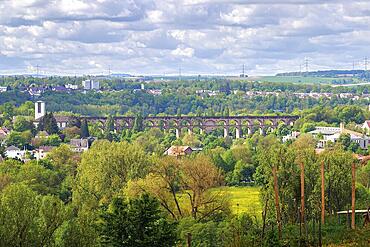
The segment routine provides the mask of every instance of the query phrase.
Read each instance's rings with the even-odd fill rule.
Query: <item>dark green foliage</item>
[[[112,141],[114,137],[114,120],[112,116],[110,115],[107,119],[105,124],[104,133],[104,138],[110,141]]]
[[[90,136],[88,127],[87,120],[85,119],[83,119],[81,123],[81,138],[86,138]]]
[[[143,131],[144,126],[143,125],[143,116],[140,114],[138,114],[135,118],[133,129],[134,132],[138,132]]]
[[[53,114],[54,113],[46,113],[40,120],[38,127],[38,130],[41,131],[45,131],[49,134],[57,134],[59,133],[59,129],[55,118]]]
[[[174,246],[176,241],[175,229],[176,229],[174,224],[168,222],[161,214],[159,207],[159,201],[145,194],[139,198],[131,200],[128,202],[121,198],[114,198],[108,207],[103,208],[98,226],[98,230],[100,235],[100,241],[103,246],[130,246],[128,247],[135,246],[141,247],[148,246],[158,247],[167,246]]]

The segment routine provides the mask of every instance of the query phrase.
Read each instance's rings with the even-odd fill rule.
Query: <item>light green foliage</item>
[[[17,115],[28,116],[34,116],[34,103],[30,101],[27,101],[25,102],[17,108],[15,110]]]
[[[6,143],[9,145],[13,145],[15,146],[23,149],[25,145],[29,144],[33,136],[30,130],[22,132],[20,132],[13,131],[7,136]]]
[[[150,130],[143,132],[140,133],[137,137],[133,143],[138,146],[142,147],[142,148],[146,153],[151,154],[156,154],[160,155],[164,153],[165,149],[165,147],[162,143],[165,137],[165,135],[161,130],[157,129],[150,129]]]
[[[27,120],[26,118],[20,116],[16,118],[13,124],[13,127],[14,131],[22,132],[24,131],[31,130],[29,131],[33,132],[35,131],[33,123]]]
[[[55,231],[61,226],[68,216],[69,214],[64,205],[58,198],[51,196],[40,196],[23,184],[13,184],[4,189],[0,195],[0,246],[49,246],[53,244]]]
[[[150,160],[145,154],[141,148],[136,145],[130,144],[126,142],[114,143],[106,141],[96,141],[88,151],[83,154],[80,166],[78,168],[76,187],[76,199],[82,203],[90,201],[95,202],[89,206],[96,207],[101,202],[105,202],[110,200],[114,196],[121,192],[129,179],[133,179],[145,176],[151,164]]]
[[[30,188],[38,193],[44,195],[51,194],[58,195],[59,187],[62,181],[62,179],[57,171],[47,168],[37,163],[37,161],[33,160],[28,162],[20,167],[19,171],[15,178],[16,181],[21,182],[26,185]]]
[[[4,116],[4,118],[9,120],[14,116],[15,112],[15,108],[13,104],[9,102],[7,102],[2,105],[1,105],[0,109],[0,113]]]

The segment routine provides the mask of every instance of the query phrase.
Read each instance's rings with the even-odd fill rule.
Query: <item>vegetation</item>
[[[323,152],[317,153],[315,149],[317,140],[306,134],[316,126],[337,126],[342,122],[355,131],[369,116],[367,101],[337,98],[327,99],[300,99],[290,93],[294,91],[327,91],[329,87],[317,85],[306,88],[293,84],[250,83],[226,81],[160,82],[149,86],[162,90],[162,95],[155,96],[136,88],[139,82],[122,82],[106,80],[102,82],[105,89],[101,92],[46,93],[40,97],[50,101],[50,111],[41,121],[37,130],[33,124],[33,104],[23,98],[4,101],[0,106],[0,126],[10,131],[1,141],[0,156],[0,246],[186,246],[189,241],[194,246],[318,246],[320,241],[327,246],[366,246],[370,237],[370,228],[364,226],[364,219],[358,216],[356,220],[356,229],[350,229],[345,215],[338,220],[337,212],[351,207],[352,164],[356,164],[356,209],[367,209],[370,204],[370,163],[357,160],[358,154],[368,155],[368,151],[351,142],[348,135],[342,135],[338,142],[330,144]],[[280,125],[263,136],[258,133],[236,140],[223,136],[223,129],[219,128],[209,133],[200,133],[197,129],[191,134],[184,134],[177,138],[174,132],[148,128],[143,123],[143,117],[151,114],[194,115],[275,114],[277,109],[286,114],[297,114],[301,118],[292,126]],[[43,145],[51,145],[55,147],[43,160],[29,157],[23,161],[6,158],[5,145],[33,149]],[[86,138],[97,137],[88,151],[76,154],[67,144],[71,138]],[[164,151],[172,145],[190,145],[201,150],[184,157],[165,156]],[[116,114],[136,116],[133,129],[115,130],[113,118]],[[234,90],[244,91],[248,90],[281,91],[284,97],[270,96],[247,98]],[[106,115],[108,119],[104,126],[78,118],[78,114]],[[72,118],[67,127],[59,130],[54,119],[65,110]],[[321,222],[321,167],[324,163],[325,222]],[[37,80],[31,82],[23,78],[12,78],[3,82],[13,87],[31,84],[40,85]],[[300,138],[283,143],[281,138],[293,131],[302,131]],[[212,96],[195,93],[197,89],[218,90],[220,95]],[[66,82],[77,83],[72,77],[64,81],[50,77],[49,82],[58,85]],[[358,92],[365,93],[366,88],[357,87]],[[114,87],[121,91],[109,91]],[[338,92],[343,89],[329,89]]]

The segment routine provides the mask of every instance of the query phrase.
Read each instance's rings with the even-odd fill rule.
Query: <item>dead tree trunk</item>
[[[273,168],[274,185],[275,199],[275,203],[277,219],[278,229],[279,235],[279,239],[283,238],[282,237],[282,230],[281,215],[279,201],[279,194],[278,185],[277,172],[277,168],[276,164]]]
[[[305,190],[304,185],[305,187],[304,178],[305,174],[304,173],[304,164],[302,161],[300,165],[301,167],[301,173],[300,177],[301,183],[301,219],[302,225],[305,229],[305,196],[304,194]]]
[[[352,210],[351,215],[351,228],[354,229],[355,229],[355,184],[356,170],[356,166],[354,162],[352,165]]]
[[[324,168],[324,161],[322,161],[321,166],[321,224],[324,224],[325,222],[325,185]]]

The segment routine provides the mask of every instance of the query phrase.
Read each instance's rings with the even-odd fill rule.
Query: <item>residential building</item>
[[[66,83],[65,88],[73,90],[77,90],[78,89],[78,85],[71,84],[67,84]]]
[[[42,87],[31,87],[28,89],[28,93],[32,96],[41,96],[41,94],[45,92],[46,89]]]
[[[336,143],[342,134],[349,134],[351,142],[355,142],[355,143],[359,144],[360,148],[363,149],[367,149],[370,145],[370,138],[367,136],[361,133],[354,131],[346,129],[345,128],[343,123],[341,123],[339,128],[337,127],[316,127],[316,129],[308,133],[313,135],[314,137],[318,139],[317,149],[318,148],[325,148],[328,144],[329,143]]]
[[[99,90],[100,88],[100,82],[98,81],[96,81],[89,79],[87,80],[82,81],[82,85],[85,90]]]
[[[46,158],[47,154],[55,148],[56,147],[50,146],[40,146],[39,148],[33,151],[33,154],[37,161],[38,160]]]
[[[91,142],[92,144],[93,139],[87,139],[83,138],[81,139],[71,139],[70,142],[70,146],[73,152],[75,152],[80,153],[88,150],[90,146]]]
[[[51,91],[56,92],[67,92],[70,90],[64,86],[52,86],[51,89]]]
[[[294,140],[298,138],[300,134],[301,133],[297,131],[293,131],[292,133],[282,137],[282,142],[284,142],[284,143],[290,140]]]
[[[167,150],[165,151],[165,155],[174,156],[179,157],[177,156],[181,156],[190,155],[193,151],[193,149],[189,146],[172,146]]]
[[[0,86],[0,93],[5,92],[9,91],[8,90],[8,87],[4,86]]]
[[[10,146],[6,148],[5,153],[5,154],[7,158],[20,159],[20,160],[24,159],[24,158],[26,151],[24,150],[22,150],[17,147],[13,146]]]

